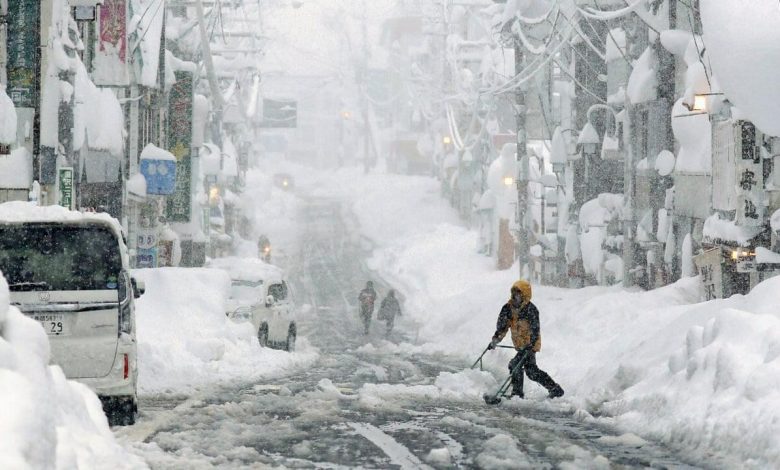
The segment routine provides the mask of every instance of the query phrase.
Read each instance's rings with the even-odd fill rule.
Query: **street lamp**
[[[507,176],[503,178],[503,184],[508,187],[513,185],[514,183],[514,178],[511,176]]]
[[[442,143],[445,145],[449,145],[453,142],[452,141],[451,137],[447,135],[442,138]]]
[[[580,132],[576,143],[580,146],[582,153],[589,157],[592,157],[596,155],[598,145],[601,143],[597,132],[595,128],[591,123],[589,119]]]

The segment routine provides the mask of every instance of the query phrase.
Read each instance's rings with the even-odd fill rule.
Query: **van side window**
[[[284,300],[287,298],[288,292],[287,286],[284,282],[280,284],[275,284],[269,285],[268,292],[269,295],[273,296],[276,301]]]

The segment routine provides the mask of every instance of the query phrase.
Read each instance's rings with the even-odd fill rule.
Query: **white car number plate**
[[[32,317],[37,321],[40,322],[47,334],[53,336],[61,336],[69,334],[69,330],[63,314],[37,314]]]

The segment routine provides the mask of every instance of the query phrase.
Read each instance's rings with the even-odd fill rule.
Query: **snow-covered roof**
[[[283,271],[278,267],[274,265],[266,263],[259,259],[253,258],[227,257],[223,258],[210,259],[208,267],[225,270],[233,280],[262,281],[266,283],[279,282],[283,281]]]

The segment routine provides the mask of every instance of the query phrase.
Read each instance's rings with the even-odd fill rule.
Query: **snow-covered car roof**
[[[113,231],[122,247],[121,253],[123,265],[127,266],[129,262],[123,235],[122,227],[118,220],[106,213],[84,212],[74,211],[58,205],[40,206],[30,202],[18,201],[13,201],[0,204],[0,224],[19,224],[32,222],[41,223],[94,224],[99,224],[107,227]]]
[[[278,267],[274,265],[266,263],[259,259],[253,258],[226,257],[213,259],[209,261],[209,267],[220,269],[227,271],[232,280],[257,281],[262,281],[265,283],[280,282],[284,279],[283,271]]]

